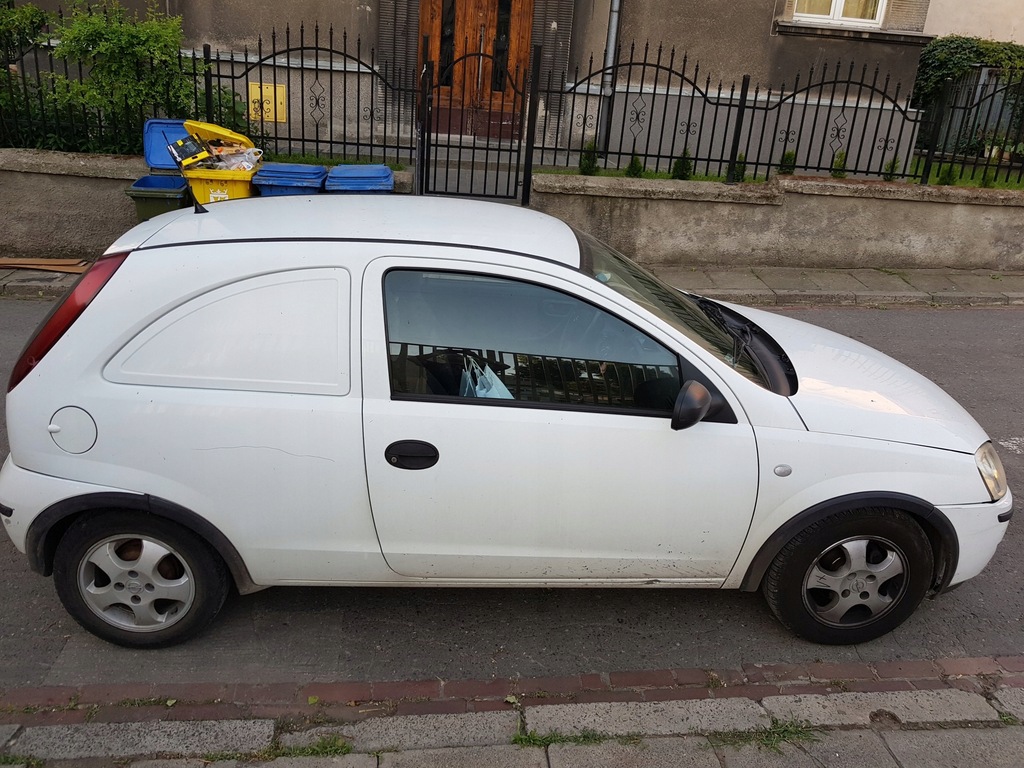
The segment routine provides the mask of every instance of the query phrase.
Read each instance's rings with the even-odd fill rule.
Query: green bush
[[[1024,45],[1007,42],[1000,42],[965,36],[951,35],[934,39],[922,49],[915,85],[915,106],[926,107],[938,97],[947,78],[955,80],[965,74],[975,65],[981,65],[1015,71],[1024,70]]]
[[[846,165],[847,157],[847,153],[843,150],[836,152],[832,160],[830,174],[833,178],[842,179],[847,177]]]
[[[891,182],[895,180],[900,168],[900,160],[899,156],[895,156],[883,166],[883,172],[882,174],[883,180]]]
[[[793,150],[789,150],[784,153],[778,167],[778,175],[790,175],[794,174],[796,168],[797,156],[796,152]]]
[[[49,36],[59,39],[51,54],[64,71],[84,71],[82,80],[57,73],[43,73],[37,82],[6,68],[0,74],[0,108],[5,118],[0,129],[0,144],[73,151],[139,154],[142,150],[142,127],[146,117],[160,114],[172,117],[186,117],[195,113],[193,77],[182,72],[179,57],[182,40],[181,18],[162,16],[151,8],[144,19],[133,16],[113,0],[105,0],[97,6],[75,1],[66,15],[52,22]],[[0,13],[0,26],[7,31],[12,14]],[[18,10],[38,23],[39,15],[22,10],[31,6],[21,6]],[[229,113],[237,115],[232,96]],[[214,103],[223,103],[222,96],[217,95]],[[4,40],[14,39],[8,32]]]
[[[14,7],[4,3],[0,8],[0,51],[5,56],[4,64],[14,64],[20,59],[24,50],[36,42],[45,26],[50,22],[51,18],[48,14],[37,7],[30,4]]]
[[[599,169],[596,142],[592,140],[586,144],[580,156],[579,165],[579,171],[581,175],[588,176],[593,176],[599,174]]]
[[[687,180],[691,178],[693,174],[693,166],[690,153],[688,148],[684,148],[683,154],[675,159],[670,174],[672,179],[683,180]]]
[[[644,166],[640,159],[635,155],[633,155],[630,162],[624,172],[625,176],[635,178],[641,178],[644,171]]]
[[[937,182],[938,185],[947,186],[956,184],[956,172],[953,163],[949,163],[942,167],[938,175]]]

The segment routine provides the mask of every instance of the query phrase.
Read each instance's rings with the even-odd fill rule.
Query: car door
[[[706,585],[719,584],[731,569],[749,526],[758,487],[754,433],[737,406],[725,420],[707,420],[681,432],[670,429],[671,406],[681,382],[680,358],[637,317],[623,317],[594,305],[599,297],[572,283],[527,270],[496,270],[467,262],[395,258],[372,261],[363,281],[364,431],[367,473],[372,512],[384,556],[392,569],[405,576],[474,580],[687,580]]]

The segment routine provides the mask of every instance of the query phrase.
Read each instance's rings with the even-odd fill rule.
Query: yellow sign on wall
[[[249,115],[252,121],[276,122],[281,123],[287,122],[287,109],[286,86],[282,84],[249,83],[248,89]]]

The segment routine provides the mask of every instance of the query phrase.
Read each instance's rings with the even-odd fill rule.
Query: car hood
[[[798,391],[790,399],[809,430],[893,441],[973,453],[989,438],[968,412],[933,382],[885,354],[847,337],[798,320],[744,307],[733,307],[774,338],[787,353],[798,375]]]

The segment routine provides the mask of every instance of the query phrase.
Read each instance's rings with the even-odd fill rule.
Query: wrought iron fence
[[[1024,72],[1010,71],[979,67],[958,81],[948,83],[939,99],[937,110],[943,117],[936,129],[936,135],[930,147],[934,160],[934,176],[944,182],[954,182],[965,179],[987,186],[1001,181],[1020,184],[1024,181]]]
[[[776,87],[752,84],[748,76],[732,83],[716,79],[674,49],[630,46],[618,49],[609,67],[595,65],[593,57],[584,70],[539,73],[540,51],[535,47],[531,73],[506,73],[516,87],[484,111],[460,97],[441,104],[439,83],[422,75],[437,68],[401,69],[343,31],[301,26],[259,39],[253,51],[181,51],[175,76],[187,81],[188,98],[154,98],[143,106],[109,102],[98,108],[74,97],[76,84],[88,83],[88,65],[55,57],[50,43],[4,50],[0,82],[0,145],[98,152],[141,153],[143,121],[153,116],[207,120],[251,136],[261,148],[274,153],[416,166],[423,190],[528,199],[529,178],[535,167],[574,169],[589,163],[601,171],[621,171],[631,165],[656,174],[735,181],[795,173],[949,183],[965,178],[979,184],[1024,182],[1024,81],[1021,74],[980,70],[947,88],[937,102],[924,109],[912,106],[910,90],[875,68],[835,64],[811,69]],[[440,179],[454,176],[457,186],[441,188]],[[508,169],[510,178],[494,175],[494,165]],[[476,110],[476,115],[454,114],[461,108]]]
[[[550,74],[537,92],[542,103],[537,152],[542,165],[572,167],[588,153],[601,169],[622,170],[637,158],[644,170],[687,176],[741,180],[747,176],[765,178],[777,173],[819,173],[916,178],[913,149],[925,115],[912,108],[903,87],[875,69],[838,64],[812,69],[777,87],[751,86],[749,75],[730,84],[712,78],[673,49],[619,49],[610,67],[595,68],[593,58],[585,72]]]

